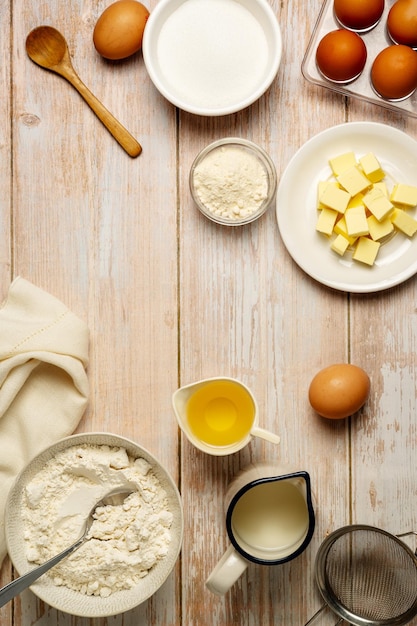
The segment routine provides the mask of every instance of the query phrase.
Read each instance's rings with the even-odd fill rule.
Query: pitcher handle
[[[275,444],[279,444],[280,442],[280,436],[257,426],[253,426],[250,432],[252,436],[258,437],[268,441]]]
[[[208,589],[213,593],[217,595],[224,595],[232,586],[244,572],[248,566],[248,562],[234,549],[233,545],[230,545],[217,564],[209,576],[205,583]]]

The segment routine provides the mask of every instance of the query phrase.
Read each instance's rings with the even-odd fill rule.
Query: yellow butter
[[[316,203],[319,214],[316,226],[318,231],[328,236],[331,250],[342,257],[350,247],[353,251],[352,258],[356,261],[372,266],[375,262],[381,243],[397,230],[412,238],[417,231],[417,218],[412,217],[407,209],[417,206],[417,186],[396,183],[390,193],[384,171],[377,157],[371,151],[358,159],[353,152],[347,152],[328,160],[334,177],[319,183]]]
[[[375,216],[371,215],[367,219],[370,237],[375,241],[377,241],[387,236],[393,232],[394,227],[389,217],[381,221],[377,220]]]
[[[360,237],[356,246],[355,250],[353,254],[353,259],[361,262],[368,265],[372,266],[374,263],[380,247],[380,242],[374,241],[366,237]]]
[[[391,193],[390,199],[392,203],[403,205],[409,207],[413,207],[417,205],[417,187],[400,183],[397,183],[394,187]]]
[[[339,212],[343,214],[345,211],[352,196],[346,191],[333,186],[328,185],[324,190],[319,199],[320,203],[326,207],[334,210]]]
[[[393,225],[399,230],[411,238],[417,231],[417,221],[406,211],[397,208],[393,212],[392,216],[390,218]]]
[[[337,177],[344,171],[357,164],[356,155],[352,152],[347,152],[334,157],[329,160],[329,164],[331,168],[333,173]]]
[[[354,196],[370,188],[372,184],[370,180],[362,173],[356,165],[342,172],[337,178],[337,182],[352,196]]]
[[[318,183],[317,194],[317,198],[316,207],[317,209],[321,209],[324,207],[323,206],[320,202],[320,197],[323,193],[326,187],[329,183],[326,181],[321,181]]]
[[[389,197],[389,194],[387,186],[385,182],[386,181],[375,182],[374,187],[375,189],[379,189],[386,197]]]
[[[321,181],[318,183],[317,204],[317,209],[321,209],[325,207],[324,206],[320,201],[320,197],[324,192],[328,185],[336,188],[338,189],[340,188],[338,183],[334,181]]]
[[[333,230],[335,234],[340,234],[344,236],[348,241],[351,246],[354,244],[357,238],[356,236],[349,236],[348,231],[347,233],[346,221],[344,216],[342,216],[336,223]]]
[[[320,211],[316,225],[316,230],[322,233],[327,235],[331,235],[338,215],[338,212],[332,209],[324,208]]]
[[[364,206],[363,201],[363,194],[361,193],[359,193],[354,196],[350,200],[347,208],[350,208],[358,206]]]
[[[356,237],[368,234],[369,230],[365,209],[362,205],[357,207],[354,207],[347,210],[344,217],[345,217],[347,232],[350,237]]]
[[[331,249],[337,253],[341,256],[343,256],[349,246],[349,241],[342,234],[338,234],[331,244]]]
[[[382,180],[385,176],[385,174],[377,157],[371,152],[360,158],[359,162],[365,175],[372,183],[376,183]]]
[[[392,211],[394,207],[390,200],[385,195],[379,188],[374,187],[364,195],[363,199],[363,203],[376,218],[377,220],[381,221],[385,219]]]

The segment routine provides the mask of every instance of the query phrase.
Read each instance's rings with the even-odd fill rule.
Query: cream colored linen
[[[56,441],[73,433],[85,410],[88,397],[88,381],[86,371],[88,360],[88,329],[85,323],[77,317],[58,299],[19,276],[11,284],[7,298],[0,309],[0,567],[7,552],[4,531],[4,511],[9,490],[21,469],[39,452]]]

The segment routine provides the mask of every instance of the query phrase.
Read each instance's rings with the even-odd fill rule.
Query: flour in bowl
[[[215,215],[232,220],[240,219],[249,216],[258,210],[268,195],[268,178],[265,168],[256,155],[240,146],[226,145],[217,148],[210,152],[195,167],[193,177],[195,192],[206,209]]]
[[[62,561],[46,574],[57,585],[64,585],[71,589],[87,595],[106,597],[119,590],[130,589],[138,583],[158,561],[166,556],[171,539],[171,528],[173,516],[168,507],[166,492],[161,486],[149,463],[143,458],[132,459],[124,448],[84,444],[74,446],[60,452],[39,471],[27,486],[24,494],[22,515],[25,529],[26,557],[32,564],[41,564],[75,542],[81,534],[84,522],[92,506],[113,488],[131,487],[136,490],[120,505],[100,507],[96,510],[95,519],[89,534],[90,539],[71,555]]]

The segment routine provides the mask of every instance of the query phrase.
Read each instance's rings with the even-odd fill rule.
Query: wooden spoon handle
[[[106,108],[86,86],[77,75],[75,71],[66,71],[62,75],[73,85],[104,125],[123,148],[131,157],[138,157],[142,151],[142,147],[139,143],[129,132]]]

